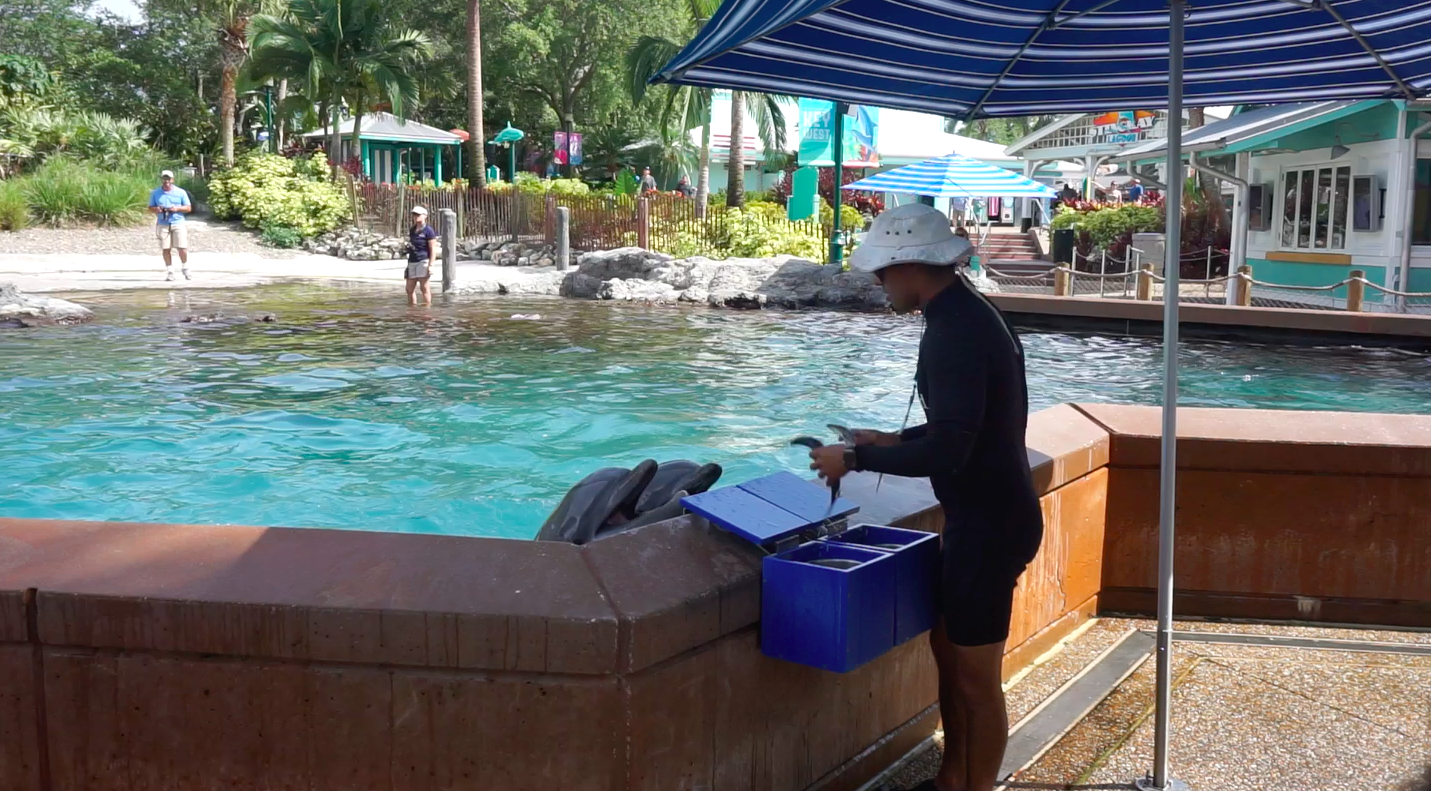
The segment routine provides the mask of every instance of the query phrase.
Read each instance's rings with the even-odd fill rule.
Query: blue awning
[[[981,198],[986,197],[1055,197],[1056,193],[1051,188],[1009,170],[954,153],[946,156],[880,173],[844,186],[848,190],[901,193],[939,197]]]
[[[969,117],[1165,108],[1168,102],[1168,5],[1164,0],[726,0],[712,20],[662,72],[659,79],[685,84],[760,91]],[[1184,103],[1189,106],[1292,102],[1337,99],[1413,98],[1431,87],[1431,0],[1209,0],[1192,4],[1186,16]]]

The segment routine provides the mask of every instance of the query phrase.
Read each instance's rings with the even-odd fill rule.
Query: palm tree
[[[480,9],[480,0],[468,0],[467,22],[468,50],[468,78],[467,82],[468,98],[467,114],[469,138],[467,142],[473,184],[480,188],[485,186],[485,140],[483,110],[484,99],[483,94]],[[508,174],[507,179],[514,179],[514,174]]]
[[[708,200],[711,139],[711,112],[713,93],[712,89],[686,86],[669,86],[660,122],[663,129],[684,135],[697,128],[701,129],[696,196],[697,215],[702,217]],[[626,64],[630,93],[634,103],[641,104],[648,91],[650,81],[685,45],[666,37],[642,36],[627,54]],[[763,146],[769,151],[785,147],[783,107],[790,102],[790,98],[755,94],[761,98],[752,105]],[[686,0],[688,39],[702,28],[719,7],[719,0]],[[743,112],[736,112],[732,96],[732,141],[743,140]],[[743,150],[733,142],[731,149],[731,173],[743,173]],[[733,191],[728,189],[728,202]]]
[[[306,80],[309,95],[326,97],[334,113],[346,98],[353,113],[353,141],[357,141],[367,99],[383,98],[400,118],[418,101],[418,89],[409,67],[431,56],[433,46],[427,36],[419,31],[394,29],[380,0],[292,0],[286,16],[260,15],[252,20],[253,71],[270,77]],[[336,167],[341,133],[336,122],[331,129],[330,149]]]

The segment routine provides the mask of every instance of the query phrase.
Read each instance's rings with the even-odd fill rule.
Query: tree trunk
[[[280,112],[276,133],[277,135],[276,148],[281,152],[284,150],[286,142],[286,135],[287,117],[282,111],[282,107],[287,98],[288,92],[288,81],[286,78],[279,81],[277,89],[277,99]]]
[[[359,158],[359,171],[361,174],[361,156],[362,158],[360,139],[362,110],[364,98],[361,92],[357,96],[354,104],[352,137],[353,155]]]
[[[1220,237],[1223,230],[1229,228],[1231,223],[1226,207],[1222,200],[1220,186],[1217,179],[1202,172],[1194,170],[1196,182],[1201,199],[1209,208],[1208,215],[1212,222],[1213,230],[1216,236]],[[1188,108],[1188,125],[1191,130],[1206,124],[1204,107]]]
[[[479,188],[485,187],[486,167],[484,143],[485,139],[483,109],[484,99],[483,92],[480,9],[480,0],[468,0],[467,26],[468,44],[468,95],[467,120],[469,136],[468,145],[468,168],[471,183]],[[507,180],[514,181],[515,174],[508,173]]]
[[[745,97],[743,92],[733,91],[731,95],[731,126],[729,151],[727,195],[727,207],[741,207],[744,202],[744,154],[743,145],[744,131]]]
[[[222,153],[226,165],[232,166],[234,159],[234,131],[236,103],[236,85],[237,73],[247,57],[246,29],[248,21],[247,17],[238,16],[219,29],[220,46],[221,90],[219,104]]]
[[[331,177],[336,181],[337,171],[342,159],[341,152],[341,136],[340,113],[342,103],[340,95],[335,91],[329,109],[332,119],[328,153]]]
[[[231,65],[227,62],[222,66],[221,79],[220,116],[220,127],[222,154],[226,166],[232,166],[234,162],[234,128],[235,118],[237,65]]]
[[[696,217],[701,218],[705,217],[709,194],[710,161],[711,143],[711,124],[708,118],[702,127],[701,149],[700,147],[698,177],[695,197],[696,203],[695,207]]]

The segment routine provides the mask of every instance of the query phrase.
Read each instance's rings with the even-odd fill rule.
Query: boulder
[[[91,310],[81,305],[61,299],[25,294],[11,283],[0,283],[0,327],[30,327],[80,324],[92,320],[94,315]]]

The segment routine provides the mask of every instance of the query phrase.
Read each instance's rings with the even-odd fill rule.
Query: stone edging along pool
[[[182,788],[436,789],[667,789],[694,787],[788,790],[852,788],[925,738],[936,725],[933,667],[919,639],[850,674],[836,675],[763,658],[758,651],[759,555],[729,536],[681,518],[578,547],[512,540],[325,530],[0,520],[0,749],[0,788],[28,791]],[[1184,409],[1181,414],[1177,613],[1431,627],[1431,417]],[[1029,451],[1048,526],[1043,549],[1020,583],[1005,670],[1011,675],[1097,612],[1151,612],[1156,568],[1158,413],[1153,408],[1063,405],[1031,416]],[[887,479],[874,497],[872,478],[859,475],[846,486],[868,520],[935,529],[942,517],[923,483]]]

